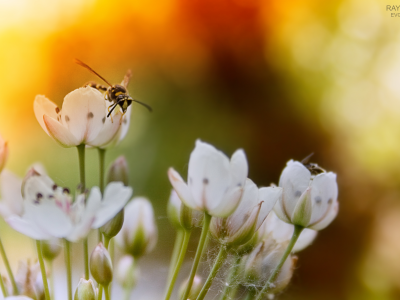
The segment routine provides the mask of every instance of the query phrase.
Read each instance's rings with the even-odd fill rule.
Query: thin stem
[[[67,240],[65,240],[65,245],[64,252],[65,262],[67,273],[67,284],[68,296],[68,300],[72,300],[72,280],[71,263],[71,259],[70,242]]]
[[[54,271],[53,260],[48,260],[48,263],[50,271],[50,289],[51,299],[55,300],[54,280]]]
[[[13,274],[10,265],[9,261],[5,252],[5,251],[1,238],[0,239],[0,252],[4,263],[9,277],[13,288],[13,293],[14,295],[18,295],[19,293],[17,285]]]
[[[239,254],[235,255],[234,263],[229,272],[228,278],[224,290],[220,299],[221,300],[233,299],[236,288],[238,286],[235,282],[235,279],[237,275],[239,269],[241,257]]]
[[[41,242],[38,240],[36,240],[36,245],[38,257],[39,262],[42,276],[43,285],[44,289],[45,297],[46,300],[50,300],[50,294],[48,284],[43,256],[41,246]]]
[[[184,231],[183,229],[179,229],[177,232],[174,245],[173,251],[170,263],[168,277],[167,283],[171,281],[171,277],[173,276],[174,271],[179,255],[181,251],[182,244],[184,236]]]
[[[99,185],[102,195],[104,192],[104,183],[105,165],[105,155],[106,151],[105,149],[97,148],[98,149],[99,161]]]
[[[185,230],[183,240],[181,244],[181,247],[179,255],[177,259],[175,267],[166,292],[165,300],[169,300],[171,296],[179,271],[184,260],[191,233],[191,230]]]
[[[246,300],[253,300],[255,298],[256,294],[256,289],[254,287],[250,287],[247,293],[247,295],[245,299]]]
[[[257,300],[262,300],[268,292],[271,286],[275,281],[278,276],[281,269],[286,260],[290,254],[296,242],[304,228],[304,227],[297,225],[295,225],[293,234],[289,244],[285,252],[274,271],[270,276],[268,280],[263,288],[258,295],[256,299]]]
[[[131,289],[127,288],[125,288],[124,291],[124,300],[129,300],[130,298],[131,293]]]
[[[83,241],[84,262],[85,274],[85,279],[88,280],[89,280],[89,262],[88,245],[88,238],[85,238]]]
[[[5,298],[8,296],[8,292],[5,286],[2,275],[0,273],[0,284],[4,299]]]
[[[184,300],[188,299],[188,295],[189,295],[198,266],[202,255],[206,239],[208,234],[211,217],[206,211],[204,214],[204,217],[203,226],[202,230],[199,243],[196,252],[192,267],[189,278],[187,287],[186,288],[185,292],[182,298],[182,300]]]
[[[85,190],[85,144],[80,144],[82,145],[77,146],[79,161],[80,180],[80,185],[82,194]]]
[[[101,285],[99,285],[98,300],[102,300],[103,290],[103,286]]]
[[[110,238],[109,238],[105,236],[104,237],[104,247],[108,250],[109,245],[110,241]]]
[[[105,299],[106,300],[110,300],[110,295],[108,286],[104,286],[103,289],[104,287]]]
[[[203,300],[207,293],[215,277],[227,256],[228,252],[226,246],[222,245],[221,244],[220,250],[209,275],[201,291],[196,300]]]

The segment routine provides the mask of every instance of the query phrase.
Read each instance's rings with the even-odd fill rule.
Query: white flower
[[[247,179],[244,189],[242,198],[239,205],[233,214],[226,218],[219,218],[213,217],[211,222],[210,231],[213,235],[215,237],[219,239],[221,243],[228,245],[240,245],[245,243],[250,240],[273,208],[278,199],[282,198],[282,188],[278,187],[266,187],[258,189],[256,185],[249,179]]]
[[[47,175],[39,175],[29,177],[24,184],[24,194],[23,209],[24,211],[22,215],[10,215],[6,220],[14,229],[36,240],[46,240],[54,237],[61,238],[65,238],[70,241],[74,242],[86,237],[91,228],[97,228],[103,225],[112,218],[122,209],[129,199],[133,190],[129,187],[124,187],[122,183],[118,182],[113,182],[107,185],[102,201],[101,197],[101,193],[98,187],[93,187],[87,200],[85,194],[78,195],[74,202],[67,188],[58,187]]]
[[[261,226],[257,233],[258,235],[258,240],[261,241],[271,239],[280,244],[287,244],[290,240],[294,231],[294,225],[285,222],[279,219],[276,214],[272,211]],[[293,253],[299,252],[309,246],[313,242],[317,235],[317,231],[310,229],[305,228],[301,233],[295,245],[292,250]]]
[[[1,136],[0,137],[0,172],[2,171],[4,167],[8,157],[8,148],[7,144]]]
[[[119,140],[122,133],[119,132],[121,125],[120,119],[122,115],[121,111],[113,112],[112,119],[106,117],[107,113],[106,101],[101,93],[97,90],[90,87],[85,87],[74,90],[65,97],[61,111],[57,105],[42,95],[38,95],[35,99],[34,104],[34,109],[35,115],[39,123],[46,133],[56,140],[61,146],[66,147],[77,146],[81,144],[97,147],[104,147],[115,139]]]
[[[246,157],[243,150],[238,150],[232,155],[231,160],[224,154],[216,149],[211,145],[197,140],[195,148],[191,154],[189,162],[188,175],[188,183],[186,184],[178,173],[171,167],[168,172],[170,181],[181,200],[189,207],[196,210],[204,211],[213,216],[220,217],[227,217],[233,213],[239,204],[248,172],[248,167]]]
[[[287,164],[281,175],[280,179],[279,186],[283,188],[283,195],[282,200],[277,202],[274,209],[279,218],[286,222],[317,230],[321,230],[330,224],[337,214],[339,205],[337,200],[338,194],[338,188],[336,180],[336,174],[329,172],[325,172],[315,175],[310,172],[302,163],[291,160]]]
[[[124,250],[124,252],[131,255],[135,258],[137,258],[151,251],[154,247],[157,241],[157,228],[155,222],[153,209],[150,201],[143,197],[136,197],[126,206],[124,223],[120,232],[116,237],[116,241],[120,247]]]
[[[22,215],[23,211],[23,199],[21,193],[21,189],[22,179],[17,176],[8,170],[4,170],[0,175],[1,196],[0,207],[0,215],[5,219],[13,215]]]

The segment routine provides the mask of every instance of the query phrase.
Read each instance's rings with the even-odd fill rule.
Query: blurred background
[[[98,79],[72,61],[78,57],[111,82],[119,84],[128,68],[132,69],[133,76],[129,89],[131,96],[152,105],[154,113],[134,104],[130,130],[125,140],[117,147],[107,152],[107,165],[119,155],[126,155],[130,169],[130,181],[135,194],[149,197],[154,204],[159,228],[158,248],[141,261],[142,275],[133,299],[160,299],[175,234],[166,217],[166,205],[171,187],[165,173],[171,165],[185,177],[190,153],[197,138],[209,142],[229,155],[237,148],[245,149],[249,164],[249,176],[260,186],[278,182],[281,171],[289,159],[300,160],[313,152],[312,161],[338,174],[340,210],[338,217],[329,227],[321,232],[313,245],[301,253],[293,281],[279,299],[301,300],[334,299],[400,299],[400,22],[387,9],[388,1],[368,0],[318,1],[314,0],[275,1],[265,0],[150,0],[146,1],[64,0],[0,0],[0,132],[8,142],[10,154],[6,168],[22,177],[31,164],[38,161],[43,163],[54,180],[61,185],[75,187],[78,182],[77,150],[70,148],[62,148],[44,133],[32,113],[34,95],[43,94],[61,106],[65,95],[88,81]],[[1,236],[15,269],[19,258],[35,258],[34,243],[12,230],[2,221],[0,225]],[[98,185],[97,151],[87,150],[88,186]],[[215,286],[209,299],[214,299],[220,288]],[[58,267],[63,268],[62,255],[58,259]]]

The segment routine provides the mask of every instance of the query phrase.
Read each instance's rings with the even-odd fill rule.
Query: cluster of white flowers
[[[80,180],[76,193],[71,193],[69,188],[60,186],[49,177],[41,164],[30,168],[23,180],[7,170],[2,171],[8,155],[8,146],[0,136],[0,153],[1,189],[0,214],[11,227],[36,241],[38,263],[21,263],[16,276],[14,276],[4,251],[0,251],[8,273],[8,279],[0,274],[0,284],[5,299],[55,300],[54,291],[49,287],[48,278],[54,275],[46,271],[45,259],[50,264],[61,251],[63,239],[67,276],[68,300],[94,300],[111,299],[110,287],[114,277],[121,283],[127,300],[139,277],[138,259],[150,252],[156,246],[157,230],[153,209],[149,200],[142,197],[131,198],[133,190],[129,185],[127,161],[122,157],[117,158],[109,169],[108,174],[100,173],[99,187],[85,188],[85,147],[98,148],[100,160],[100,170],[104,170],[104,157],[106,149],[119,143],[127,133],[130,120],[131,106],[124,115],[118,107],[108,119],[107,102],[101,92],[90,87],[77,89],[66,96],[61,109],[55,104],[43,96],[37,96],[34,102],[34,109],[38,122],[45,132],[63,147],[78,147]],[[294,254],[310,245],[316,236],[317,232],[330,224],[338,212],[338,190],[335,173],[326,171],[314,164],[306,164],[290,160],[280,176],[279,186],[259,187],[248,177],[248,164],[244,150],[237,150],[230,159],[211,145],[198,140],[189,160],[187,183],[172,167],[168,171],[168,176],[173,188],[168,203],[168,215],[177,232],[177,236],[166,287],[165,300],[170,300],[194,228],[200,227],[202,231],[190,273],[179,290],[179,298],[183,300],[192,299],[203,300],[220,268],[224,263],[230,266],[229,276],[220,300],[233,299],[238,288],[244,289],[248,299],[260,300],[285,288],[291,279],[297,258]],[[209,235],[218,243],[219,251],[213,266],[204,283],[197,272]],[[83,244],[84,264],[80,272],[85,274],[78,283],[73,297],[70,242]],[[124,255],[117,264],[116,277],[113,270],[114,259],[109,252],[113,244],[109,241],[114,238]],[[99,243],[92,251],[89,260],[88,236],[93,229],[97,229]]]

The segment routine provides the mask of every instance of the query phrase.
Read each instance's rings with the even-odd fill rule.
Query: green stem
[[[38,257],[39,262],[42,276],[43,285],[44,289],[45,297],[46,300],[50,300],[50,296],[46,272],[43,256],[41,246],[41,242],[38,240],[36,240],[36,245]]]
[[[231,268],[229,272],[228,278],[224,290],[220,299],[221,300],[233,299],[236,291],[236,287],[239,285],[235,283],[235,280],[239,269],[241,257],[240,255],[235,255],[234,264]]]
[[[295,244],[304,228],[304,227],[297,225],[295,225],[293,234],[289,244],[284,254],[278,264],[276,268],[270,276],[268,280],[263,288],[258,295],[256,299],[257,300],[262,300],[268,292],[271,286],[275,281],[278,276],[281,269],[286,260],[290,254]]]
[[[85,190],[85,144],[80,144],[82,145],[77,146],[79,161],[80,180],[81,192],[83,193]]]
[[[48,263],[50,271],[50,287],[51,299],[55,300],[54,280],[54,269],[53,262],[52,260],[48,260]]]
[[[9,261],[5,252],[5,251],[1,238],[0,239],[0,252],[5,266],[11,282],[12,284],[13,289],[13,293],[14,295],[18,295],[19,293],[17,285],[13,274],[10,265]]]
[[[174,246],[170,264],[169,269],[168,278],[167,282],[170,282],[173,275],[174,271],[181,249],[185,231],[183,229],[179,229],[176,236]]]
[[[5,298],[8,296],[8,292],[5,286],[2,275],[0,273],[0,284],[4,299]]]
[[[216,275],[223,264],[223,263],[226,258],[228,253],[227,249],[225,245],[221,245],[220,250],[209,275],[201,291],[196,300],[203,300],[209,289]]]
[[[102,300],[103,288],[103,286],[101,285],[99,285],[98,300]]]
[[[252,287],[250,287],[247,293],[247,295],[245,299],[246,300],[253,300],[255,298],[256,294],[256,289]]]
[[[97,148],[98,149],[99,161],[99,185],[102,195],[104,192],[104,183],[105,165],[105,155],[106,151],[105,149]]]
[[[72,278],[71,263],[71,259],[70,242],[67,240],[63,240],[65,241],[65,245],[64,252],[65,262],[67,273],[67,284],[68,296],[68,300],[72,300]]]
[[[110,300],[110,295],[108,286],[104,286],[103,289],[104,287],[105,299],[106,300]]]
[[[85,274],[85,279],[88,280],[89,280],[89,262],[88,245],[88,238],[85,238],[83,241],[84,262]]]
[[[211,219],[211,216],[206,212],[205,211],[204,216],[203,226],[202,230],[199,243],[196,252],[192,267],[189,278],[187,286],[183,298],[182,296],[182,300],[187,300],[193,283],[193,280],[195,276],[203,251],[206,239],[209,231],[209,227]]]
[[[171,296],[179,271],[184,260],[191,233],[191,230],[184,230],[184,235],[183,240],[181,244],[181,247],[179,255],[176,262],[175,267],[166,292],[165,300],[169,300]]]
[[[131,290],[132,289],[126,288],[124,290],[124,300],[130,300]]]
[[[108,250],[109,245],[110,241],[110,238],[109,238],[105,236],[104,237],[104,247]]]

